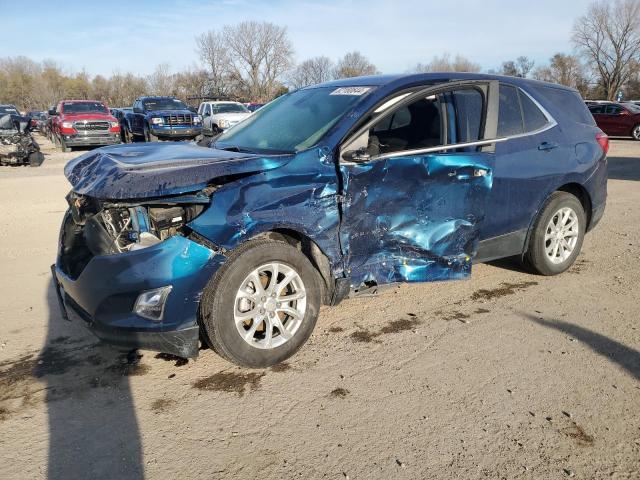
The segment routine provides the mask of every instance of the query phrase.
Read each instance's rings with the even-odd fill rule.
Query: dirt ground
[[[42,167],[0,168],[0,431],[0,479],[225,478],[477,479],[640,478],[640,172],[640,143],[623,140],[611,142],[608,208],[600,225],[588,236],[575,267],[555,278],[529,275],[510,262],[476,266],[469,282],[402,285],[374,298],[350,299],[334,309],[324,309],[310,342],[289,362],[265,371],[236,368],[205,349],[195,362],[144,351],[129,355],[101,344],[77,322],[62,321],[51,285],[49,265],[54,261],[59,227],[69,186],[62,173],[64,163],[79,153],[54,153],[50,144],[39,137],[47,156]]]

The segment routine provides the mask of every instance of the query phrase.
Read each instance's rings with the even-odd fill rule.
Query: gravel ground
[[[383,478],[640,479],[640,268],[640,143],[623,140],[611,142],[608,208],[601,223],[586,239],[581,256],[571,270],[558,277],[533,276],[507,261],[477,266],[469,282],[403,285],[372,298],[351,299],[333,309],[324,309],[310,342],[289,362],[264,371],[235,368],[207,349],[193,362],[145,351],[130,355],[100,344],[80,324],[61,321],[51,284],[49,265],[54,261],[58,231],[69,187],[61,171],[65,163],[79,153],[55,153],[49,143],[39,137],[47,156],[42,168],[0,168],[0,292],[0,479],[135,478]]]

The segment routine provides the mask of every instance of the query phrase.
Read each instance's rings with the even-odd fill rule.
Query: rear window
[[[515,87],[501,84],[499,88],[499,104],[498,127],[498,137],[505,137],[524,133],[523,127],[523,123],[517,91]]]
[[[534,89],[546,98],[551,103],[556,106],[558,111],[566,118],[577,123],[589,125],[596,125],[592,116],[580,95],[575,91],[559,88],[543,86],[538,86]]]
[[[548,121],[546,117],[530,98],[524,93],[520,92],[520,98],[523,114],[524,123],[525,127],[525,131],[530,132],[542,128]]]

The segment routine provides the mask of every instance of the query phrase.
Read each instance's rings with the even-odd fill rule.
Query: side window
[[[528,95],[520,91],[520,98],[523,114],[525,131],[529,132],[537,130],[541,128],[549,122],[543,113],[535,104]]]
[[[440,95],[440,100],[447,113],[447,118],[448,144],[464,143],[477,141],[481,139],[481,131],[483,112],[483,96],[480,91],[473,89],[463,89],[444,93]]]
[[[601,105],[597,105],[597,106],[590,107],[589,109],[592,114],[603,114],[605,109],[605,107]]]
[[[388,153],[432,147],[443,144],[442,135],[441,114],[438,100],[434,95],[426,98],[421,98],[408,105],[399,108],[373,125],[369,132],[367,151],[371,156]]]
[[[497,133],[499,137],[505,137],[524,133],[524,129],[517,89],[515,87],[502,84],[500,84],[499,91],[499,103],[498,126]]]
[[[607,104],[605,113],[607,114],[614,115],[618,115],[622,112],[623,108],[617,105],[608,105]]]
[[[206,104],[204,111],[205,111],[205,115],[210,115],[211,113],[211,108],[210,104]]]

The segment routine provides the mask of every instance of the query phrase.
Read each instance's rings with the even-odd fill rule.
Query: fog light
[[[163,317],[165,304],[167,298],[172,289],[172,285],[163,287],[143,292],[139,295],[135,303],[133,311],[140,316],[155,321],[161,321]]]

